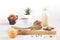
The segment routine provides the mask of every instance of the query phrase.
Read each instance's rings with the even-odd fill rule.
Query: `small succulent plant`
[[[30,15],[31,9],[30,8],[26,8],[25,12],[26,14],[24,15]]]

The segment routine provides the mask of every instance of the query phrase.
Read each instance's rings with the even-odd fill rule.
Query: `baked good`
[[[41,25],[42,22],[38,20],[37,20],[32,24],[37,25]]]
[[[9,24],[14,25],[15,24],[17,19],[18,19],[18,15],[11,14],[11,16],[10,14],[8,18]]]
[[[17,34],[17,30],[13,29],[15,28],[10,28],[8,31],[8,37],[11,38],[15,38]]]
[[[42,21],[36,20],[31,27],[28,28],[38,30],[42,29],[41,22]]]

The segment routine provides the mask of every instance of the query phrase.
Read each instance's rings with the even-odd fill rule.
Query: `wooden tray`
[[[28,28],[14,28],[17,30],[17,34],[20,35],[32,35],[36,34],[47,35],[55,35],[56,34],[56,30],[55,29],[50,31],[42,30],[44,29],[39,30],[35,30],[35,29],[32,30]]]

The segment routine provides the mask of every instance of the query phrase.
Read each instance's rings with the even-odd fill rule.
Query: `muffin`
[[[37,25],[41,25],[42,22],[38,20],[37,20],[32,24]]]
[[[15,38],[17,34],[17,30],[13,29],[15,28],[10,28],[8,31],[8,37],[11,38]]]
[[[42,29],[41,22],[42,21],[36,20],[31,27],[28,28],[39,30]]]
[[[15,24],[17,19],[18,19],[18,15],[11,14],[11,16],[10,14],[8,18],[9,24],[14,25]]]

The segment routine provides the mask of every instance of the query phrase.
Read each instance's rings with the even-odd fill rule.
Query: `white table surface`
[[[41,36],[37,36],[37,37],[34,35],[19,35],[15,37],[17,38],[12,39],[8,38],[8,37],[7,33],[8,29],[12,26],[8,24],[4,25],[5,24],[2,25],[1,23],[0,28],[0,40],[60,40],[60,22],[55,22],[55,25],[54,23],[57,33],[55,36],[54,34],[52,38],[49,37],[49,35],[42,35],[42,38]],[[33,37],[32,38],[32,36],[33,36]]]

